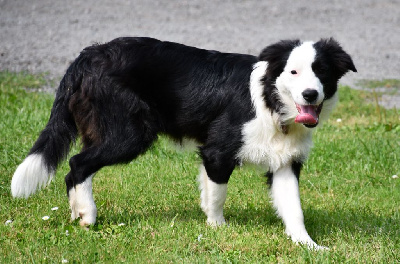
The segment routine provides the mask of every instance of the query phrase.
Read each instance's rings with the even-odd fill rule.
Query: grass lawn
[[[77,222],[70,222],[70,212],[63,178],[68,173],[68,163],[64,162],[58,171],[55,179],[48,187],[28,199],[12,199],[10,192],[11,178],[17,166],[24,158],[48,120],[53,99],[52,95],[33,92],[31,88],[39,88],[44,80],[39,76],[2,72],[0,80],[0,263],[252,263],[400,263],[400,179],[392,176],[400,174],[400,112],[396,110],[386,110],[365,103],[374,99],[374,95],[341,87],[339,103],[329,122],[316,129],[314,136],[314,148],[302,172],[300,187],[306,227],[313,239],[319,244],[329,247],[329,251],[312,251],[293,243],[285,236],[282,222],[276,216],[269,200],[268,190],[262,172],[246,167],[235,169],[228,188],[228,197],[224,212],[229,225],[218,228],[212,228],[206,225],[206,219],[199,206],[199,194],[197,180],[199,158],[195,152],[179,152],[170,147],[167,139],[163,137],[144,155],[127,165],[104,168],[94,177],[94,196],[98,209],[98,221],[89,231],[81,229]]]

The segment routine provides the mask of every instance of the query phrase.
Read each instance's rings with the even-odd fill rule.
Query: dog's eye
[[[296,70],[292,70],[291,73],[291,74],[296,75],[297,73],[297,71]]]

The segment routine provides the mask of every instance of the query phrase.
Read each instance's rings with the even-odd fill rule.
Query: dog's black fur
[[[257,62],[257,57],[246,55],[214,52],[148,38],[119,38],[106,44],[96,45],[86,48],[69,68],[60,85],[49,123],[30,153],[46,153],[49,158],[48,166],[53,170],[66,152],[67,141],[76,136],[76,125],[82,138],[84,151],[70,160],[71,171],[66,180],[68,190],[102,167],[121,162],[128,162],[146,150],[157,137],[157,133],[165,133],[177,140],[187,137],[192,138],[201,143],[200,153],[212,180],[219,183],[228,181],[229,177],[237,162],[235,155],[241,144],[241,131],[243,123],[254,117],[249,90],[249,80],[253,64]],[[54,130],[62,130],[55,139]],[[48,151],[41,148],[48,145]],[[64,120],[60,128],[59,120]],[[50,141],[54,144],[42,144]],[[65,148],[55,147],[56,144]]]

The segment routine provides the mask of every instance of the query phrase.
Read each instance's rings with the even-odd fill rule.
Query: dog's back
[[[256,57],[247,55],[223,53],[199,49],[169,42],[163,42],[148,38],[120,38],[105,44],[92,46],[84,50],[81,55],[91,61],[91,69],[84,69],[85,73],[80,89],[75,92],[71,99],[70,110],[75,113],[75,119],[80,121],[79,112],[87,116],[87,104],[81,104],[92,97],[92,104],[97,102],[98,106],[92,109],[98,109],[110,107],[106,113],[116,113],[124,115],[126,119],[138,117],[142,120],[148,119],[149,125],[160,132],[166,133],[177,139],[184,137],[191,137],[200,142],[204,142],[207,136],[208,126],[228,108],[234,108],[237,116],[232,119],[243,123],[243,118],[250,119],[248,114],[241,118],[238,113],[251,113],[251,106],[248,80],[252,69],[252,65],[257,61]],[[82,127],[90,126],[83,123]]]

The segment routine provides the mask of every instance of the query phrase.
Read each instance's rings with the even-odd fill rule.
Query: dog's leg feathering
[[[200,169],[199,179],[201,195],[201,208],[205,213],[207,217],[207,223],[212,226],[217,226],[225,224],[225,220],[223,214],[223,207],[226,200],[227,190],[227,184],[218,184],[212,181],[208,176],[205,167],[201,164]]]
[[[274,174],[273,172],[272,179],[271,194],[274,206],[277,211],[277,213],[282,219],[286,228],[286,233],[294,242],[303,244],[309,247],[309,248],[318,250],[327,248],[317,245],[311,238],[306,230],[304,223],[304,219],[300,201],[299,187],[298,182],[298,175],[294,174],[299,172],[289,166],[278,169]]]

